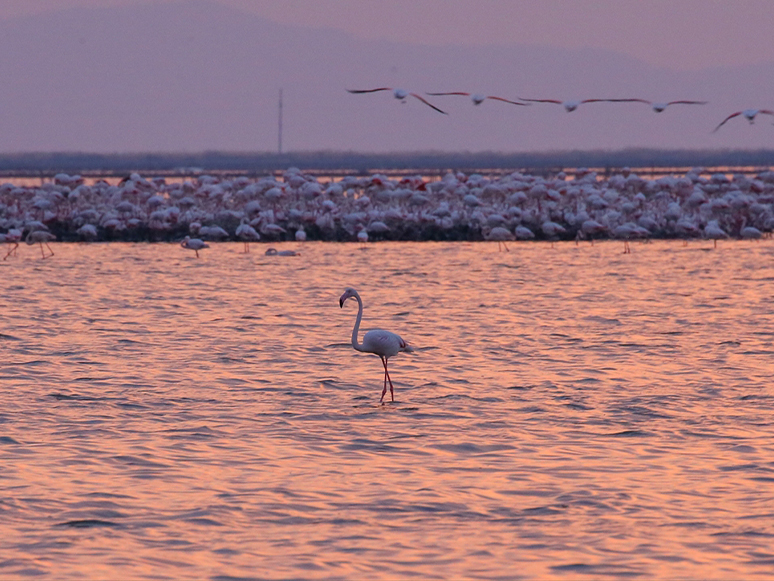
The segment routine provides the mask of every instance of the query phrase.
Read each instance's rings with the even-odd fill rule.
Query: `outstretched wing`
[[[726,118],[720,123],[718,125],[712,132],[715,132],[728,121],[731,119],[740,115],[744,112],[743,111],[739,111],[730,115]]]
[[[599,102],[639,102],[643,103],[650,104],[650,102],[646,100],[637,98],[617,98],[615,99],[586,99],[580,102],[582,103]]]
[[[495,96],[487,96],[486,99],[490,99],[504,102],[516,105],[525,106],[529,106],[529,103],[518,102]]]
[[[444,96],[453,95],[470,96],[471,94],[467,92],[441,92],[439,93],[426,93],[427,95],[432,96]]]
[[[415,93],[410,93],[410,95],[416,98],[428,106],[437,111],[445,115],[447,115],[448,114],[444,111],[433,105],[419,95]]]
[[[528,99],[519,97],[517,98],[521,101],[530,102],[547,103],[562,104],[563,102],[559,100],[551,99]]]
[[[680,100],[675,100],[677,101],[671,101],[665,104],[668,105],[666,106],[677,104],[701,105],[705,105],[709,102],[703,101],[702,101]]]
[[[357,94],[372,93],[382,91],[388,91],[392,90],[392,88],[386,87],[382,87],[380,88],[361,90],[354,90],[346,89],[348,93]]]

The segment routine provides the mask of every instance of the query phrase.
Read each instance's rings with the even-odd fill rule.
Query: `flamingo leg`
[[[54,253],[49,244],[46,242],[45,244],[48,249],[50,253],[48,256],[54,256]]]
[[[503,246],[508,253],[509,251],[509,250],[505,242],[503,242]]]
[[[382,360],[383,364],[385,367],[384,383],[384,387],[381,395],[380,402],[381,404],[383,401],[383,399],[386,393],[387,387],[387,375],[386,364],[384,359],[380,357]]]
[[[3,260],[5,260],[15,251],[18,246],[18,243],[14,243],[15,245],[8,251]]]
[[[195,254],[198,259],[199,257],[198,250],[195,249]]]
[[[715,238],[714,241],[714,247],[716,250],[717,246],[717,238]]]
[[[249,253],[249,244],[248,242],[244,242],[244,253]]]
[[[43,250],[43,242],[39,243],[42,258],[45,259],[46,257]]]
[[[386,378],[389,383],[390,387],[391,399],[394,403],[394,390],[393,386],[387,367],[387,362],[386,358],[382,360],[384,365]],[[383,396],[386,391],[386,386],[385,388],[385,392],[383,392]]]

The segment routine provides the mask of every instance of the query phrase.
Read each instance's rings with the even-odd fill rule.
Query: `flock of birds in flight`
[[[534,103],[545,103],[562,105],[567,112],[573,112],[582,104],[603,102],[612,103],[641,103],[649,105],[655,113],[660,113],[674,105],[707,105],[708,101],[686,100],[676,100],[664,102],[655,102],[640,98],[613,98],[603,99],[597,98],[572,100],[544,99],[532,99],[517,97],[516,101],[497,96],[459,91],[449,92],[429,92],[425,95],[436,97],[449,96],[466,96],[470,98],[473,104],[477,106],[488,100],[494,100],[520,106],[528,106]],[[400,88],[384,87],[369,89],[346,89],[350,94],[364,94],[391,91],[395,99],[405,103],[408,97],[413,97],[439,113],[447,115],[448,113],[430,102],[418,93],[408,91]],[[747,109],[735,112],[729,115],[718,124],[712,132],[718,131],[725,123],[734,118],[742,116],[752,124],[759,114],[774,116],[774,111],[767,109]]]

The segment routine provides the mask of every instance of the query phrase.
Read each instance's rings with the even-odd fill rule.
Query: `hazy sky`
[[[636,57],[650,64],[678,69],[692,69],[722,65],[739,65],[774,60],[774,37],[771,26],[774,2],[768,0],[399,0],[219,0],[224,3],[281,23],[345,30],[362,38],[433,44],[541,44],[567,48],[592,47],[609,49]],[[166,0],[0,0],[0,18],[42,13],[75,6],[103,6],[160,2]]]
[[[774,108],[774,35],[770,29],[774,0],[205,0],[0,0],[0,151],[272,151],[277,147],[278,90],[284,89],[283,143],[286,150],[410,151],[436,149],[455,151],[506,151],[616,149],[631,147],[687,148],[771,148],[774,141],[772,118],[761,116],[755,126],[737,118],[714,134],[711,130],[730,113],[747,108]],[[555,105],[514,106],[490,101],[477,108],[458,96],[431,99],[450,113],[445,117],[411,98],[403,106],[389,94],[349,95],[344,89],[386,86],[403,87],[417,92],[470,91],[505,97],[573,99],[637,97],[657,101],[684,99],[708,101],[706,106],[675,106],[658,116],[643,104],[590,104],[569,115]]]

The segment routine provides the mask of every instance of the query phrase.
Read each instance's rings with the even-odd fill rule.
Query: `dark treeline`
[[[133,171],[191,173],[196,170],[226,172],[230,171],[257,174],[283,170],[292,166],[308,170],[363,173],[384,170],[472,171],[489,169],[494,170],[546,170],[583,167],[616,169],[621,167],[646,168],[741,166],[768,167],[774,165],[774,149],[756,150],[682,150],[627,149],[615,151],[573,151],[518,153],[486,152],[473,153],[463,152],[452,153],[427,151],[400,153],[368,153],[321,151],[279,154],[273,153],[210,152],[192,153],[129,153],[117,154],[77,153],[20,153],[0,155],[0,172],[6,175],[14,173],[25,174],[52,175],[59,172],[74,173],[90,172],[112,174]]]

